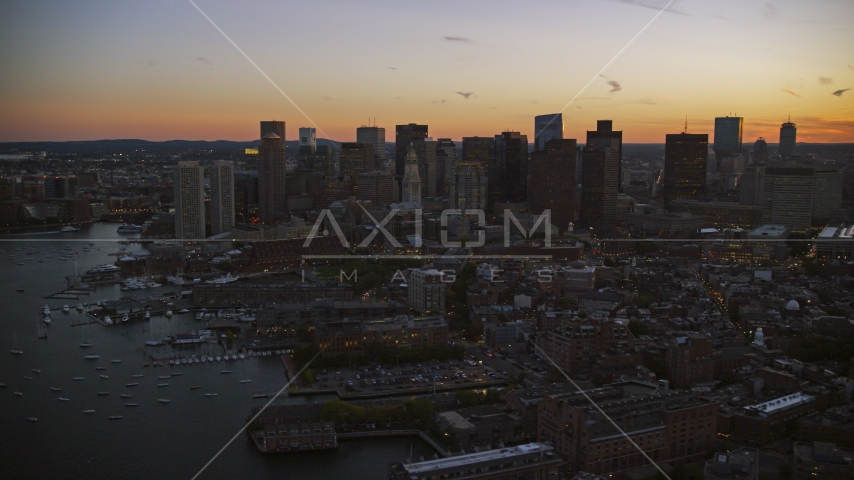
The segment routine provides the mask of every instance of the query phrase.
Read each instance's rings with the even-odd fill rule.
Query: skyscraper
[[[753,151],[753,164],[761,164],[766,162],[767,158],[767,142],[761,137],[759,137],[754,144]]]
[[[405,169],[402,181],[402,202],[421,205],[421,188],[422,184],[419,174],[419,166],[417,157],[414,146],[410,143],[405,160]]]
[[[462,142],[462,151],[461,160],[464,162],[478,162],[487,169],[492,160],[494,153],[494,139],[490,137],[479,137],[463,137]]]
[[[271,130],[263,137],[259,146],[258,172],[259,178],[259,200],[260,220],[264,223],[274,223],[285,218],[287,211],[286,176],[286,163],[284,139]],[[285,126],[282,122],[282,131]]]
[[[316,148],[316,129],[312,127],[301,127],[298,129],[299,137],[299,144],[300,148],[304,147],[308,147],[310,151],[314,152]],[[283,134],[281,138],[284,138]]]
[[[493,208],[495,202],[521,203],[527,201],[527,187],[528,147],[527,136],[516,132],[503,132],[495,137],[495,152],[493,165],[490,165],[488,173],[490,184],[488,188],[491,199],[489,207]]]
[[[814,178],[813,211],[812,219],[813,223],[824,223],[833,220],[833,212],[841,207],[844,181],[844,174],[837,169],[833,168],[822,167],[815,170]]]
[[[457,162],[452,169],[450,180],[450,208],[463,210],[470,209],[486,210],[487,189],[488,181],[485,170],[481,164],[477,162]]]
[[[708,154],[708,134],[689,134],[684,132],[680,134],[666,134],[664,179],[663,195],[665,203],[682,198],[699,200],[705,192],[706,173]]]
[[[796,124],[791,123],[790,118],[787,122],[782,124],[780,129],[779,152],[780,156],[785,160],[791,159],[791,158],[794,153],[796,145]]]
[[[742,205],[762,206],[763,202],[765,178],[765,165],[753,165],[745,168],[744,174],[741,177],[739,183],[739,203]]]
[[[235,225],[235,200],[234,177],[234,166],[232,161],[214,161],[210,168],[210,185],[211,199],[210,206],[211,210],[210,214],[211,230],[212,235],[222,233]]]
[[[196,161],[181,161],[173,170],[175,218],[175,235],[177,239],[197,240],[205,238],[204,186],[204,171]]]
[[[592,228],[600,234],[612,233],[616,226],[617,201],[620,163],[619,159],[620,143],[617,138],[605,139],[600,138],[585,147],[582,152],[582,191],[580,216],[579,221],[583,227]],[[611,142],[607,146],[603,142]]]
[[[437,141],[437,161],[438,171],[437,175],[438,179],[438,195],[446,195],[449,193],[452,170],[457,158],[457,151],[456,144],[449,138],[439,138]]]
[[[612,120],[597,120],[597,131],[587,131],[587,146],[613,148],[612,140],[616,140],[617,155],[618,161],[618,189],[621,193],[623,187],[622,176],[622,131],[614,131],[613,128]],[[581,165],[582,181],[583,179],[583,165]]]
[[[364,201],[370,201],[375,208],[380,208],[396,201],[394,196],[395,186],[393,175],[380,171],[373,171],[360,174],[357,178],[357,199]]]
[[[385,129],[381,127],[371,126],[362,126],[357,129],[357,136],[356,141],[359,143],[366,143],[372,145],[375,154],[378,161],[377,165],[381,165],[386,159]]]
[[[281,121],[260,121],[260,138],[264,138],[267,134],[271,132],[277,135],[281,139],[281,143],[284,143],[285,139],[285,122]]]
[[[395,152],[395,177],[400,183],[405,173],[408,150],[409,146],[415,142],[425,139],[428,135],[428,126],[411,123],[406,125],[396,125]]]
[[[339,152],[339,175],[358,175],[365,172],[376,170],[376,159],[374,150],[372,145],[368,143],[350,142],[346,142],[341,144]]]
[[[767,223],[781,224],[793,230],[803,231],[809,229],[812,221],[814,194],[814,169],[797,167],[768,167],[765,171],[765,176],[763,200],[763,221]]]
[[[714,145],[713,146],[719,167],[720,160],[724,157],[741,155],[742,147],[743,117],[728,117],[715,117]]]
[[[529,208],[533,214],[539,215],[546,209],[551,209],[551,223],[562,229],[567,229],[570,223],[575,221],[576,204],[575,187],[577,183],[576,176],[577,147],[575,139],[552,139],[544,145],[544,148],[532,153],[530,163],[530,185]]]
[[[562,113],[535,116],[535,150],[543,150],[546,142],[552,139],[563,139],[563,130]]]
[[[437,192],[436,187],[438,179],[437,172],[438,172],[437,159],[437,143],[432,138],[428,137],[420,141],[414,142],[414,146],[419,166],[419,173],[422,183],[422,195],[429,197],[435,197]]]

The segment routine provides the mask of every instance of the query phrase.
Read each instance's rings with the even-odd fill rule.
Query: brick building
[[[711,339],[697,334],[691,334],[687,336],[681,336],[671,341],[668,347],[666,356],[668,378],[673,388],[690,388],[700,383],[713,381],[714,368],[712,351],[713,343]]]

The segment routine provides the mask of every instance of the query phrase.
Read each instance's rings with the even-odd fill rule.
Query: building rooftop
[[[426,461],[404,465],[408,474],[416,476],[438,475],[445,471],[455,471],[462,468],[469,469],[477,468],[478,464],[485,464],[498,461],[502,463],[531,456],[531,454],[545,454],[549,456],[554,455],[552,447],[542,443],[533,443],[507,448],[491,450],[446,458]]]
[[[745,410],[751,410],[766,414],[770,414],[790,408],[804,403],[811,402],[816,398],[812,396],[800,392],[792,394],[762,403],[745,407]]]

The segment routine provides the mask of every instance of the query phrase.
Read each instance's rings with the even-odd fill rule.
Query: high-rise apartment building
[[[235,199],[234,176],[234,164],[230,161],[219,160],[213,162],[209,170],[210,174],[210,212],[211,234],[214,235],[224,232],[235,225]]]
[[[766,162],[768,158],[767,149],[767,143],[763,137],[759,137],[754,144],[753,151],[753,164],[761,164]]]
[[[419,166],[417,157],[414,146],[410,143],[405,161],[405,168],[404,175],[402,179],[402,202],[419,205],[421,204],[421,188],[422,184],[419,173]]]
[[[819,224],[826,223],[834,219],[833,212],[841,207],[844,182],[844,175],[839,170],[831,168],[816,168],[814,175],[814,195],[812,221],[813,224]]]
[[[495,137],[495,148],[494,163],[490,167],[488,173],[490,184],[488,188],[491,199],[490,208],[497,202],[521,203],[527,201],[528,153],[528,147],[527,136],[516,132],[503,132]]]
[[[274,223],[284,219],[287,213],[286,173],[285,140],[272,130],[264,135],[259,146],[258,164],[259,186],[259,211],[261,223]],[[284,122],[279,122],[282,126],[281,130],[284,131]]]
[[[175,219],[175,235],[177,239],[194,240],[206,238],[205,229],[204,170],[196,161],[183,161],[173,168]]]
[[[446,284],[443,280],[443,274],[437,270],[424,267],[424,268],[412,270],[409,277],[408,288],[408,301],[411,308],[422,314],[441,314],[445,312],[445,290]]]
[[[741,154],[742,150],[743,117],[728,117],[715,117],[714,143],[713,148],[719,164],[722,157],[735,156]]]
[[[563,139],[563,130],[562,113],[535,116],[535,139],[534,137],[535,150],[543,150],[547,142],[553,139]]]
[[[450,208],[464,210],[469,209],[486,210],[487,191],[488,179],[484,168],[479,162],[457,162],[452,169],[450,180]]]
[[[694,199],[700,200],[705,191],[706,173],[708,154],[708,134],[689,134],[684,132],[680,134],[666,134],[664,179],[663,195],[665,203],[679,198]]]
[[[779,152],[780,156],[785,160],[790,159],[794,153],[796,145],[796,124],[792,123],[790,120],[782,124],[780,129]]]
[[[357,199],[364,201],[370,201],[374,207],[382,207],[397,201],[394,195],[395,189],[395,184],[393,175],[380,171],[373,171],[360,174],[357,178]]]
[[[763,222],[783,225],[795,231],[802,231],[810,228],[812,221],[814,193],[814,169],[798,167],[767,167],[765,171],[763,206]]]
[[[383,127],[371,126],[362,126],[357,129],[357,136],[356,141],[359,143],[366,143],[372,146],[377,159],[377,164],[380,165],[386,160],[385,130]]]
[[[575,139],[552,139],[544,145],[544,148],[532,153],[529,167],[530,179],[529,209],[534,215],[538,215],[547,209],[551,209],[551,222],[562,230],[567,229],[570,223],[576,221],[576,200],[575,193],[576,177],[577,147]]]
[[[591,228],[601,235],[613,232],[617,224],[617,197],[619,193],[620,148],[618,138],[598,139],[584,148],[582,152],[582,187],[580,215],[579,219],[582,227]],[[605,142],[611,142],[606,147]]]
[[[745,168],[744,174],[741,177],[739,183],[739,203],[742,205],[761,206],[763,204],[765,175],[765,165],[753,165]]]
[[[395,177],[400,184],[405,173],[409,146],[428,137],[428,126],[411,123],[406,125],[396,125],[395,150]],[[403,190],[401,183],[401,191]]]
[[[350,175],[355,176],[362,173],[376,170],[376,158],[374,149],[372,145],[368,143],[350,142],[345,142],[341,144],[339,152],[339,175]]]
[[[618,188],[621,193],[622,191],[622,131],[613,131],[613,120],[597,120],[597,131],[587,131],[587,146],[602,147],[613,148],[613,142],[616,142],[618,165]],[[583,179],[583,164],[581,167],[581,174]]]

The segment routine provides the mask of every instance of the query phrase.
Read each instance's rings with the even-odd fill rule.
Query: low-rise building
[[[825,480],[849,480],[854,477],[854,450],[839,448],[835,444],[817,441],[810,443],[796,442],[793,447],[793,476],[794,480],[820,479]]]
[[[459,480],[520,480],[524,479],[539,480],[558,480],[563,478],[565,462],[555,452],[553,447],[542,443],[533,443],[519,446],[490,450],[447,458],[411,463],[398,463],[390,465],[387,480],[436,480],[452,478]]]

